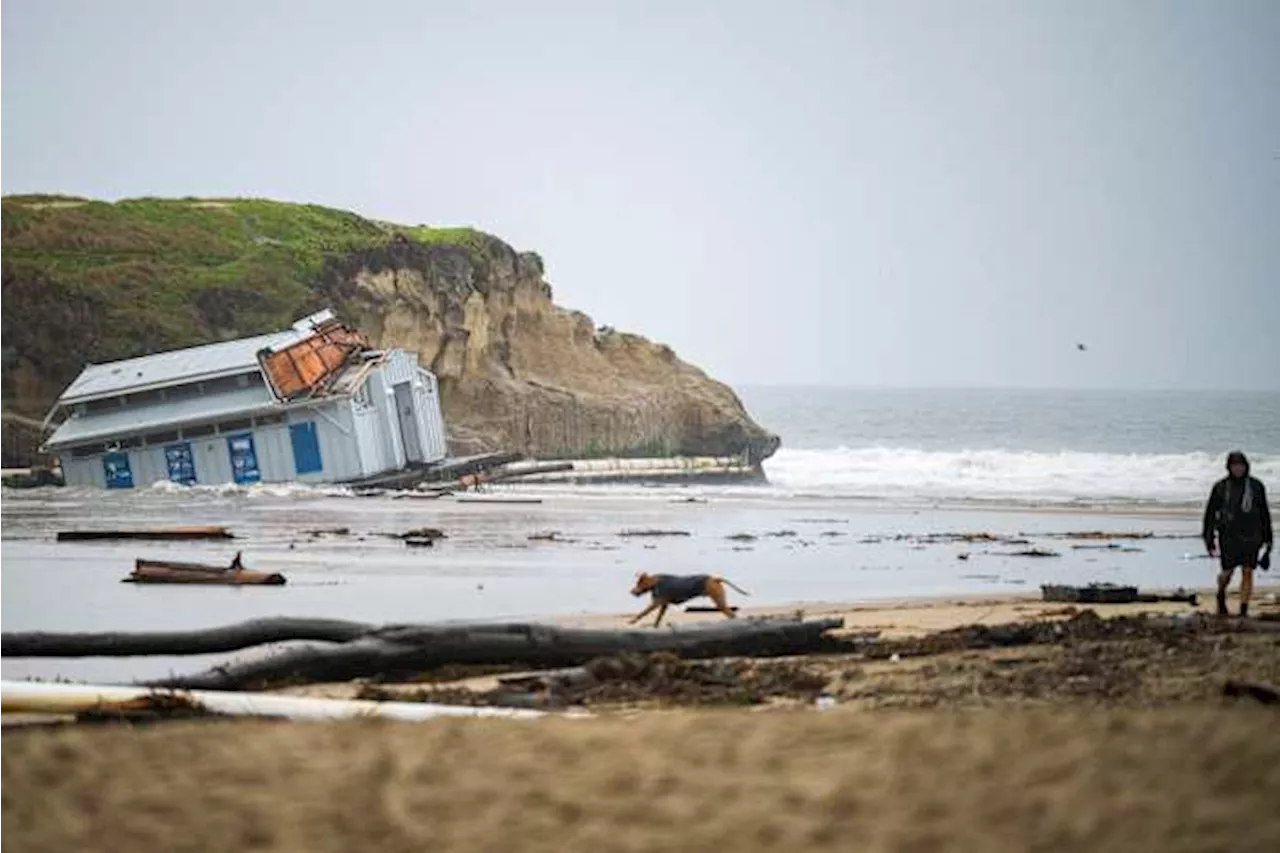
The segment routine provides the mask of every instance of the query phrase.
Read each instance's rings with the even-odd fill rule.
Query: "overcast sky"
[[[558,303],[672,345],[681,356],[734,383],[1280,388],[1280,2],[1030,2],[493,2],[87,2],[7,0],[3,8],[3,192],[63,192],[111,199],[143,195],[259,196],[329,205],[406,223],[471,224],[543,254]]]

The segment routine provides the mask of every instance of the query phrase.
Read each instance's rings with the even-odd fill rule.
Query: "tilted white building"
[[[417,354],[397,349],[377,351],[343,338],[341,343],[329,340],[332,333],[352,333],[326,311],[300,321],[286,331],[86,367],[55,403],[46,423],[60,422],[44,446],[60,458],[66,484],[128,489],[166,480],[187,484],[282,482],[343,482],[444,459],[446,440],[436,377],[418,365]],[[303,389],[282,394],[276,364],[295,365]],[[303,361],[322,349],[333,365],[309,373]]]

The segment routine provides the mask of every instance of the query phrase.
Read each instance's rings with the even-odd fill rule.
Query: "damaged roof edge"
[[[255,369],[259,349],[285,346],[315,335],[318,327],[337,322],[333,311],[327,308],[294,322],[291,328],[254,336],[215,342],[99,364],[88,363],[60,395],[54,410],[59,406],[209,379]]]

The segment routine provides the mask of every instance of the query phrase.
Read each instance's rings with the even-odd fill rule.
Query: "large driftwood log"
[[[813,621],[739,620],[673,628],[668,630],[586,630],[525,623],[490,625],[388,626],[337,646],[305,645],[269,657],[233,663],[193,675],[174,677],[153,683],[158,687],[227,690],[284,682],[318,682],[419,672],[447,665],[517,665],[535,667],[568,667],[597,658],[625,653],[670,652],[692,659],[735,655],[768,656],[803,653],[826,647],[825,631],[842,627],[843,619],[826,619]]]
[[[206,654],[233,651],[269,643],[296,640],[328,641],[342,644],[376,630],[375,625],[341,620],[277,617],[249,621],[211,629],[169,632],[50,633],[36,632],[3,633],[0,637],[0,655],[7,657],[74,657]]]

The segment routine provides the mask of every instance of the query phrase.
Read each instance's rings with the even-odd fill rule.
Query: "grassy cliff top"
[[[318,307],[314,290],[327,258],[383,246],[396,235],[421,244],[459,246],[478,258],[493,238],[475,229],[394,225],[331,208],[258,199],[139,198],[107,203],[67,195],[11,195],[2,198],[4,381],[7,407],[15,394],[14,370],[23,365],[54,381],[68,381],[85,362],[111,360],[188,345],[278,329]]]

